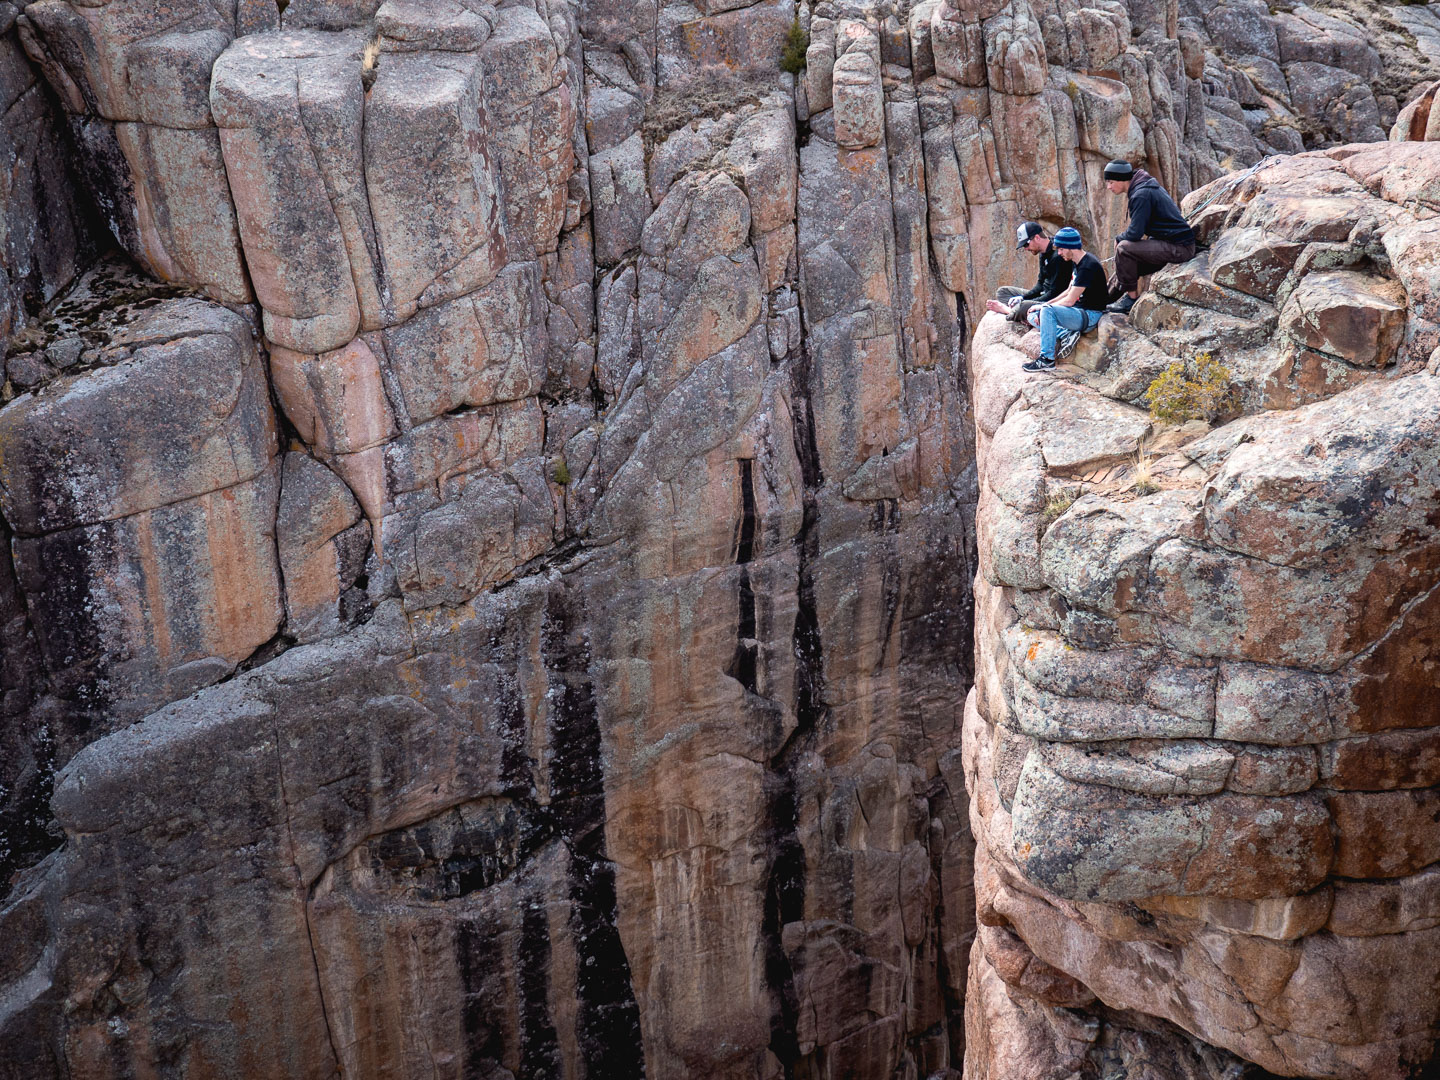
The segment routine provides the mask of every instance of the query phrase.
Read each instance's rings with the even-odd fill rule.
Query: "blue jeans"
[[[1103,312],[1077,307],[1060,307],[1048,305],[1039,310],[1039,327],[1041,334],[1041,356],[1054,360],[1056,341],[1061,330],[1072,330],[1084,333],[1096,327],[1102,316]]]

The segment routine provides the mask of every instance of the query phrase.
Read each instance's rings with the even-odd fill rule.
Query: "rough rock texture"
[[[980,945],[971,955],[966,1075],[1020,1080],[1100,1067],[1141,1013],[1170,1023],[1151,1042],[1189,1053],[1195,1038],[1236,1056],[1155,1075],[1214,1076],[1247,1060],[1279,1075],[1377,1080],[1418,1075],[1431,1063],[1440,1022],[1439,913],[1433,907],[1440,772],[1433,767],[1440,665],[1440,404],[1432,242],[1440,150],[1429,144],[1351,146],[1279,160],[1191,195],[1190,206],[1209,200],[1210,252],[1159,274],[1129,320],[1104,320],[1098,345],[1056,377],[1023,374],[1017,332],[994,316],[979,326],[971,366],[980,468],[976,686],[966,706],[964,750],[974,832]],[[1206,352],[1228,367],[1237,392],[1220,424],[1158,425],[1136,406],[1158,366]]]
[[[958,710],[969,681],[972,447],[954,296],[934,281],[926,253],[922,151],[913,94],[889,149],[876,54],[846,144],[798,133],[790,82],[775,70],[794,6],[633,11],[630,4],[318,3],[187,10],[141,0],[90,7],[38,0],[21,28],[79,134],[89,182],[119,243],[161,286],[108,261],[81,280],[9,359],[12,401],[0,410],[0,508],[13,554],[1,579],[8,679],[37,721],[12,772],[0,954],[0,1076],[700,1076],[944,1072],[963,1054],[962,997],[974,911]]]
[[[1162,5],[590,0],[33,1],[14,22],[74,145],[77,177],[120,249],[59,295],[69,272],[43,279],[44,313],[11,342],[0,422],[0,686],[8,718],[0,841],[0,1077],[955,1077],[968,1046],[1007,1047],[1005,1031],[964,1006],[977,908],[961,731],[971,672],[977,446],[965,344],[990,289],[1034,272],[1012,241],[1018,218],[1074,221],[1097,244],[1117,231],[1124,209],[1099,183],[1104,159],[1132,156],[1179,193],[1270,153],[1333,140],[1391,121],[1369,88],[1377,55],[1342,24],[1298,20],[1263,103],[1237,72],[1254,49],[1227,18]],[[1158,342],[1194,335],[1196,297],[1225,297],[1205,331],[1256,346],[1274,331],[1293,343],[1271,389],[1258,354],[1246,394],[1312,399],[1389,374],[1435,344],[1428,224],[1389,208],[1434,198],[1423,171],[1353,180],[1299,179],[1303,204],[1267,210],[1290,231],[1213,251],[1214,269],[1168,275],[1144,310]],[[1364,823],[1393,810],[1306,794],[1313,777],[1369,768],[1375,747],[1347,759],[1255,753],[1232,795],[1177,814],[1177,841],[1239,821],[1281,784],[1292,815],[1259,827],[1285,888],[1314,876],[1305,853],[1331,818]],[[1079,421],[1040,440],[1054,467],[1077,476],[1127,456],[1145,420],[1097,391]],[[1226,1058],[1127,1002],[1093,1043],[1201,1069]],[[1227,761],[1205,746],[1136,748],[1149,798],[1208,798]],[[1160,739],[1171,718],[1200,730],[1199,688],[1158,661],[1135,738]],[[1081,1010],[1093,992],[988,930],[975,955]],[[1423,860],[1425,805],[1413,803],[1403,855],[1339,847],[1337,859]],[[1256,867],[1214,858],[1184,872],[1250,890]],[[1236,509],[1224,557],[1241,561],[1266,532]],[[798,80],[778,68],[794,21],[809,33],[808,64]],[[1117,567],[1140,557],[1122,525],[1106,519]],[[1305,288],[1246,293],[1245,274],[1278,286],[1294,266]],[[1075,569],[1074,590],[1102,605],[1108,584]],[[1009,531],[1022,574],[1024,521],[980,521]],[[1235,10],[1262,38],[1282,15]],[[1178,513],[1139,514],[1144,530],[1177,529]],[[1392,543],[1414,545],[1397,510]],[[1423,896],[1396,909],[1423,920]]]
[[[63,122],[43,78],[26,58],[17,24],[19,4],[0,3],[0,161],[5,162],[0,182],[0,338],[7,338],[59,294],[94,255],[94,230],[87,201],[69,171],[72,153]]]

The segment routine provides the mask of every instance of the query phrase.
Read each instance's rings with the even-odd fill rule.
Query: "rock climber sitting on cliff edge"
[[[1138,278],[1158,271],[1163,265],[1188,261],[1195,256],[1196,235],[1172,199],[1151,175],[1125,161],[1111,161],[1104,169],[1105,186],[1114,194],[1127,193],[1129,224],[1125,232],[1116,237],[1117,245],[1115,266],[1120,297],[1105,310],[1119,314],[1128,314],[1138,297]]]
[[[1079,232],[1071,226],[1058,231],[1051,242],[1062,258],[1072,265],[1071,284],[1060,296],[1030,309],[1026,320],[1041,330],[1040,357],[1024,365],[1026,371],[1044,371],[1054,368],[1056,356],[1066,356],[1072,351],[1079,335],[1095,328],[1101,319],[1108,295],[1108,285],[1104,269],[1094,255],[1086,252]],[[1057,355],[1057,342],[1064,331],[1065,344]]]
[[[1006,315],[1013,322],[1024,323],[1029,310],[1062,294],[1070,286],[1072,265],[1062,258],[1040,224],[1027,220],[1017,227],[1017,250],[1026,250],[1038,256],[1039,266],[1035,285],[1028,292],[1013,286],[1003,286],[997,290],[996,299],[987,301],[987,310]]]

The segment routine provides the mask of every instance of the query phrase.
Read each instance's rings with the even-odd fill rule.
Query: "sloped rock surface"
[[[965,757],[976,846],[979,921],[1004,936],[972,956],[970,995],[990,1031],[969,1043],[967,1076],[1047,1076],[1046,1061],[1094,1061],[1130,1010],[1159,1018],[1280,1076],[1367,1078],[1417,1076],[1431,1059],[1440,1022],[1426,884],[1440,855],[1430,809],[1440,774],[1430,769],[1437,634],[1440,386],[1431,360],[1433,307],[1389,246],[1431,217],[1422,179],[1440,173],[1440,157],[1427,148],[1399,155],[1360,146],[1280,160],[1191,196],[1219,207],[1209,267],[1225,266],[1224,281],[1273,297],[1282,315],[1219,338],[1230,294],[1199,276],[1207,257],[1164,271],[1128,321],[1107,320],[1098,361],[1066,378],[1016,377],[1015,331],[988,317],[976,334],[971,386],[980,412],[980,575],[977,581],[977,684],[966,710]],[[1185,358],[1207,353],[1227,366],[1240,392],[1220,423],[1142,429],[1136,385],[1123,372],[1146,347]],[[1137,414],[1126,462],[1109,455],[1123,424],[1086,429],[1096,392]],[[1078,474],[1043,453],[1046,431],[1090,442],[1095,466]],[[1319,234],[1316,201],[1345,199],[1356,207],[1346,237]],[[1037,1004],[1062,1005],[1062,995],[1091,1009],[1090,1029],[1055,1024]],[[1337,385],[1295,380],[1298,363],[1335,365],[1352,374]],[[1014,954],[1059,973],[1045,986],[1026,978]],[[1150,488],[1136,486],[1145,438],[1151,440]],[[1385,895],[1388,906],[1360,919],[1357,904]]]

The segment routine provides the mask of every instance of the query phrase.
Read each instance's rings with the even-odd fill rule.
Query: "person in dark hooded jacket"
[[[1129,225],[1125,232],[1117,237],[1115,268],[1120,297],[1107,307],[1107,311],[1122,314],[1129,312],[1138,297],[1138,281],[1140,277],[1154,273],[1167,264],[1189,261],[1195,254],[1196,234],[1168,194],[1154,177],[1124,161],[1111,161],[1103,171],[1107,187],[1112,193],[1128,195]]]

